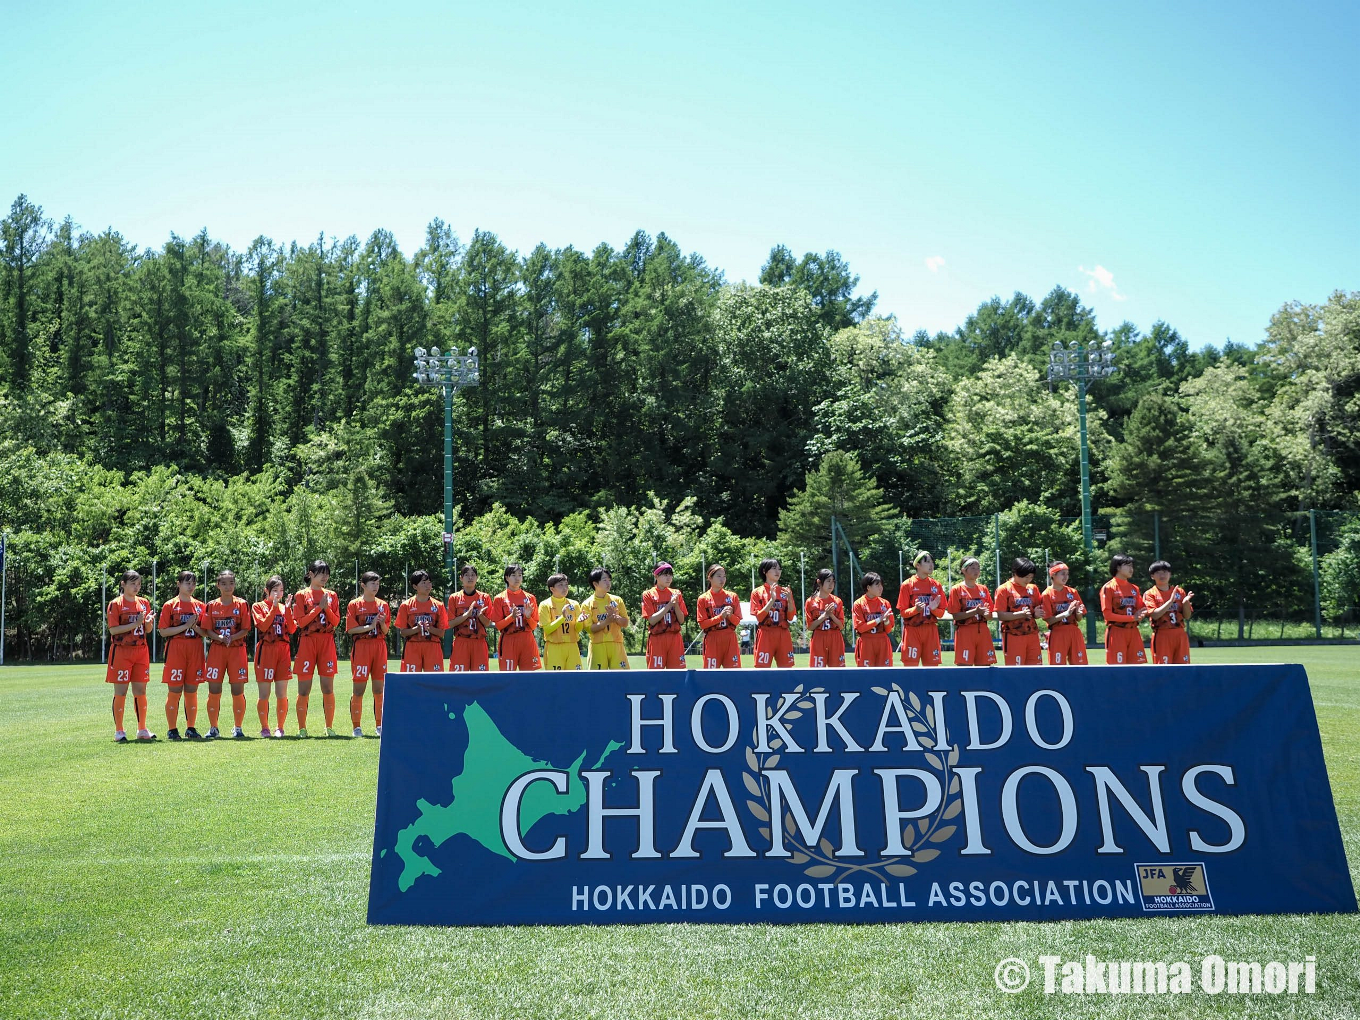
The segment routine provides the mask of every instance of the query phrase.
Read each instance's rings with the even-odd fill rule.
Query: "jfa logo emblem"
[[[1144,911],[1212,911],[1214,908],[1203,863],[1137,864],[1136,868]]]

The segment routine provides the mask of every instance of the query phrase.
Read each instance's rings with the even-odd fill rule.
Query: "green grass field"
[[[0,669],[0,1017],[536,1017],[759,1017],[1360,1016],[1360,916],[1187,917],[1089,922],[762,926],[673,925],[559,928],[388,928],[364,924],[378,749],[375,739],[114,745],[100,666]],[[1311,996],[1044,997],[1039,983],[1013,998],[996,991],[992,969],[1004,957],[1081,956],[1089,951],[1104,959],[1193,960],[1213,951],[1229,959],[1317,959],[1319,994]],[[1302,661],[1308,670],[1354,883],[1360,859],[1360,655],[1353,646],[1198,650],[1199,662]],[[164,735],[163,687],[150,684],[151,728]],[[341,683],[338,712],[347,726],[347,683]],[[252,684],[246,724],[255,722]]]

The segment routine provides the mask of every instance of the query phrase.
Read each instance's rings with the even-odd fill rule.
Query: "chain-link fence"
[[[983,563],[983,580],[991,585],[1010,577],[1010,560],[1024,554],[1040,565],[1042,583],[1049,563],[1063,559],[1071,569],[1071,583],[1087,594],[1107,580],[1109,556],[1124,551],[1135,558],[1135,582],[1146,587],[1148,563],[1160,558],[1170,561],[1176,582],[1195,593],[1196,615],[1190,620],[1191,637],[1203,641],[1355,640],[1360,629],[1360,513],[1327,511],[1221,518],[1158,512],[1098,517],[1093,522],[1094,555],[1087,561],[1079,520],[1027,506],[993,516],[911,520],[872,548],[838,547],[837,591],[848,605],[859,592],[859,569],[882,573],[888,598],[912,571],[911,560],[918,549],[930,549],[936,560],[935,578],[946,585],[959,580],[962,559],[976,555]],[[95,549],[41,545],[35,535],[10,535],[5,545],[3,578],[4,654],[12,661],[100,661],[106,649],[103,607],[119,593],[118,576],[131,566],[143,575],[143,593],[158,607],[175,594],[177,573],[192,569],[197,579],[197,598],[216,598],[215,576],[223,568],[235,571],[238,596],[257,602],[270,575],[281,575],[289,592],[302,587],[305,564],[313,558],[327,559],[332,569],[330,585],[345,600],[357,594],[359,574],[372,569],[384,577],[380,595],[395,602],[410,594],[407,578],[413,569],[427,569],[443,588],[443,549],[436,524],[360,556],[335,557],[324,550],[282,546],[239,550],[221,560],[177,554],[174,561],[122,562]],[[525,565],[525,586],[543,598],[547,576],[560,570],[571,575],[574,595],[588,594],[587,573],[602,561],[614,572],[614,589],[636,615],[656,562],[669,561],[692,612],[709,564],[720,560],[728,570],[728,587],[744,597],[758,584],[757,565],[767,555],[783,560],[783,579],[800,606],[814,592],[816,571],[833,563],[825,554],[781,547],[774,541],[705,538],[679,549],[570,540],[548,527],[507,552],[456,544],[459,565],[466,559],[479,567],[483,590],[499,591],[506,556]],[[630,651],[639,651],[644,638],[639,626],[628,637]],[[806,647],[800,621],[794,628],[794,644]],[[692,617],[685,630],[688,644],[698,637]]]

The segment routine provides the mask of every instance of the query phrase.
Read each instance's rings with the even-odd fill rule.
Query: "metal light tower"
[[[479,357],[476,347],[470,347],[465,355],[460,355],[456,348],[444,353],[436,346],[428,350],[418,347],[415,351],[415,380],[420,385],[442,388],[444,400],[444,522],[443,539],[446,580],[445,596],[454,589],[453,564],[453,447],[452,442],[453,398],[459,390],[477,384],[479,380]]]
[[[1090,380],[1107,378],[1115,372],[1113,342],[1109,340],[1083,347],[1075,340],[1065,347],[1061,341],[1054,341],[1048,368],[1049,384],[1070,380],[1076,382],[1079,402],[1081,499],[1082,503],[1082,532],[1088,566],[1094,557],[1089,470],[1089,454],[1087,424],[1087,385]],[[1096,640],[1096,611],[1094,586],[1090,582],[1090,572],[1088,567],[1088,585],[1085,593],[1088,609],[1086,620],[1088,645],[1094,645]]]

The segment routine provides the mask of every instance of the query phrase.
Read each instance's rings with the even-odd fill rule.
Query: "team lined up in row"
[[[497,637],[499,670],[628,668],[623,633],[632,624],[622,599],[610,593],[612,574],[602,566],[590,571],[592,595],[580,602],[569,598],[569,578],[559,573],[548,578],[549,597],[542,603],[524,589],[522,567],[505,568],[505,590],[494,597],[478,589],[478,571],[465,564],[457,591],[444,604],[435,598],[429,572],[418,570],[408,578],[416,593],[400,603],[394,619],[390,604],[377,596],[382,577],[372,572],[360,576],[361,595],[349,602],[343,620],[352,640],[350,713],[354,736],[362,736],[363,697],[372,682],[376,733],[380,736],[390,631],[404,638],[401,663],[404,672],[442,671],[444,633],[453,629],[449,671],[489,670],[488,636]],[[163,605],[155,626],[167,642],[162,681],[167,687],[166,715],[170,740],[182,739],[176,725],[182,696],[189,739],[201,737],[196,728],[198,685],[208,683],[209,738],[217,737],[223,683],[231,688],[235,738],[243,739],[249,658],[245,647],[252,625],[257,634],[254,662],[261,736],[282,737],[290,705],[286,682],[297,673],[297,734],[305,739],[313,676],[320,676],[327,736],[334,736],[334,678],[339,664],[334,631],[341,621],[338,595],[326,587],[330,568],[319,560],[307,570],[306,587],[286,599],[281,577],[267,580],[264,600],[251,605],[235,596],[235,575],[225,570],[217,578],[220,597],[206,604],[194,598],[196,574],[181,572],[176,597]],[[1027,557],[1014,560],[1013,577],[993,594],[979,580],[981,565],[974,557],[962,562],[963,580],[947,591],[933,577],[934,559],[924,550],[913,559],[915,574],[901,585],[896,604],[902,622],[901,663],[908,666],[942,664],[938,623],[947,613],[955,626],[955,665],[992,665],[997,661],[989,620],[1000,621],[1003,663],[1041,665],[1040,621],[1048,628],[1049,663],[1086,664],[1086,646],[1077,623],[1087,611],[1062,562],[1050,567],[1051,585],[1042,593],[1033,582],[1037,567]],[[1101,588],[1101,610],[1107,625],[1106,662],[1147,662],[1139,623],[1150,619],[1154,662],[1189,663],[1189,645],[1184,626],[1194,595],[1170,584],[1170,565],[1160,560],[1149,568],[1154,584],[1143,594],[1131,581],[1133,560],[1120,554],[1111,560],[1112,579]],[[121,578],[122,593],[106,607],[112,649],[105,680],[114,685],[113,710],[116,741],[128,740],[123,723],[129,688],[134,699],[138,740],[155,739],[146,726],[146,689],[151,665],[146,633],[155,615],[149,601],[140,595],[141,576],[130,569]],[[791,625],[798,616],[791,589],[780,585],[781,563],[771,558],[760,563],[761,583],[747,603],[756,625],[755,667],[793,666]],[[654,568],[655,585],[642,595],[648,668],[686,668],[681,627],[690,613],[668,563]],[[703,635],[702,668],[740,668],[741,601],[726,585],[726,570],[716,563],[707,570],[708,589],[696,601],[696,620]],[[858,666],[892,666],[895,617],[880,575],[871,571],[860,578],[864,593],[850,609]],[[818,572],[816,593],[803,606],[812,667],[844,667],[846,614],[830,570]],[[271,687],[275,698],[275,727],[268,726]],[[579,641],[589,637],[589,655],[583,664]],[[534,631],[544,634],[541,655]]]

